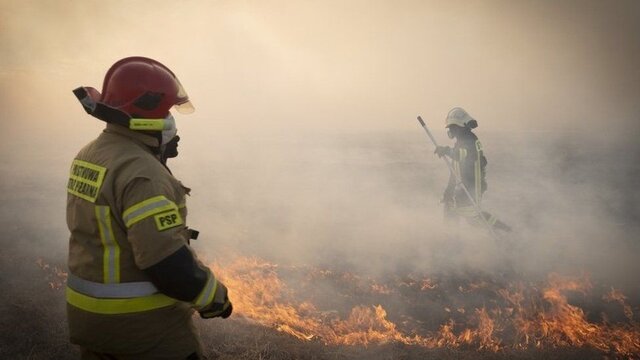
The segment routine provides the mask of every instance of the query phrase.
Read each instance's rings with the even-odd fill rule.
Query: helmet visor
[[[194,112],[195,108],[191,102],[187,100],[186,102],[179,104],[174,105],[174,107],[179,113],[184,114],[190,114]]]
[[[178,92],[176,96],[177,97],[177,101],[174,107],[179,113],[184,114],[189,114],[194,112],[195,108],[191,102],[190,103],[189,97],[184,88],[181,84],[179,80],[175,78],[176,83],[178,87]]]

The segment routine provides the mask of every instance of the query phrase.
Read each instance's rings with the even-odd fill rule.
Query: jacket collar
[[[159,149],[159,140],[155,137],[151,135],[131,130],[119,125],[108,123],[104,131],[107,133],[113,133],[124,136],[153,149]]]

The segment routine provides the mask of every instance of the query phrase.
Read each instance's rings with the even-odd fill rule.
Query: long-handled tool
[[[474,199],[471,195],[458,174],[456,174],[450,161],[445,155],[443,157],[448,167],[450,172],[454,178],[457,186],[463,189],[464,192],[467,196],[474,208],[478,216],[482,221],[483,224],[485,225],[491,236],[495,241],[499,240],[493,228],[489,223],[485,217],[478,203]],[[423,119],[419,115],[417,118],[420,123],[435,146],[438,147],[437,141],[431,133]]]

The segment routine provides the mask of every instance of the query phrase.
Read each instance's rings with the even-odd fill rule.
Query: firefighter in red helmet
[[[106,74],[101,94],[94,88],[82,87],[73,90],[87,113],[107,123],[104,131],[81,150],[72,162],[67,188],[67,222],[70,232],[68,265],[69,273],[66,292],[68,320],[71,342],[80,346],[83,359],[198,359],[202,357],[202,348],[192,321],[192,315],[196,310],[202,318],[229,317],[233,309],[226,288],[196,256],[188,241],[197,237],[197,231],[186,227],[187,208],[185,200],[190,190],[174,177],[166,166],[166,159],[177,155],[177,129],[170,108],[186,114],[194,110],[184,89],[173,72],[159,62],[145,57],[128,57],[115,63]]]

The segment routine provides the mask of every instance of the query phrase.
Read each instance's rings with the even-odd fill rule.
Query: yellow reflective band
[[[456,213],[464,217],[472,217],[477,216],[477,213],[474,206],[460,206],[455,209]]]
[[[212,301],[217,290],[217,286],[218,284],[217,280],[209,270],[208,272],[208,280],[200,294],[194,302],[195,307],[199,309],[203,308],[208,305]]]
[[[459,161],[455,160],[454,159],[453,164],[454,173],[456,177],[456,181],[461,180],[460,163]]]
[[[104,299],[91,297],[75,291],[67,286],[66,291],[66,298],[68,303],[73,306],[86,311],[94,313],[111,315],[116,314],[125,314],[152,310],[161,308],[175,304],[178,301],[160,293],[142,297],[115,299]]]
[[[110,206],[95,206],[95,212],[103,248],[103,283],[120,283],[120,248],[115,238],[111,223]]]
[[[482,192],[482,179],[481,166],[482,148],[480,143],[477,139],[475,143],[477,154],[477,158],[474,164],[475,186],[475,194],[476,198],[475,200],[479,207],[480,205]]]
[[[159,214],[154,217],[156,225],[158,231],[162,231],[184,224],[182,218],[177,210],[172,210],[170,211]]]
[[[150,216],[170,210],[177,210],[178,208],[176,204],[162,195],[159,195],[148,199],[134,205],[123,212],[123,219],[127,228],[131,227],[134,224]]]
[[[67,185],[67,192],[94,203],[98,196],[99,191],[102,185],[107,169],[101,166],[84,161],[75,159],[72,164]]]
[[[459,162],[463,162],[467,155],[467,150],[463,148],[460,148],[459,151]]]
[[[164,119],[144,119],[132,118],[129,122],[129,128],[132,130],[141,130],[160,131],[164,129],[165,123]]]
[[[478,156],[478,160],[475,161],[474,164],[475,188],[475,198],[476,196],[475,202],[479,205],[480,205],[481,197],[481,172],[480,159]]]

